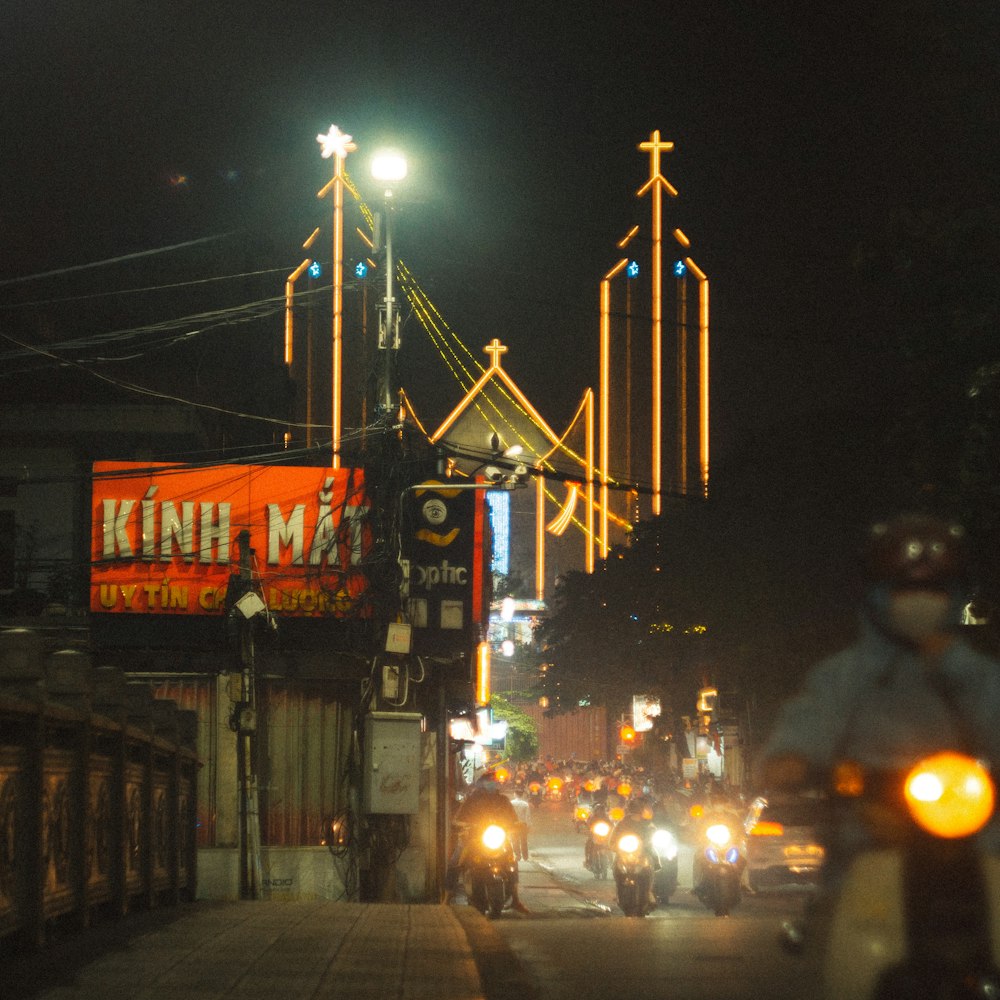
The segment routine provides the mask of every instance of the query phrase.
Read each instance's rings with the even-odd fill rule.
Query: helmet
[[[891,588],[951,590],[965,581],[966,573],[965,531],[960,525],[924,515],[904,514],[887,521],[874,524],[870,529],[863,555],[863,575],[867,586],[886,585]]]
[[[476,782],[477,787],[489,791],[497,791],[501,788],[495,770],[488,770],[479,777]]]

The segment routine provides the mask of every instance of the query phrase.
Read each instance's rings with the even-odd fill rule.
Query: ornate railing
[[[0,631],[0,945],[15,943],[43,946],[53,925],[84,927],[99,919],[195,898],[196,713],[177,709],[173,702],[154,700],[149,685],[128,683],[118,668],[94,667],[88,654],[70,649],[52,651],[46,641],[29,630]]]

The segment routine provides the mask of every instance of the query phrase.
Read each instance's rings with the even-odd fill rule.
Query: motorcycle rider
[[[448,894],[449,900],[453,893],[463,866],[469,838],[493,823],[501,827],[514,837],[519,825],[518,815],[510,799],[503,793],[494,771],[487,771],[481,776],[473,790],[456,811],[453,821],[458,830],[458,840],[449,865],[448,882]],[[515,865],[512,888],[512,908],[523,913],[530,912],[520,899],[518,888],[518,871]]]
[[[638,797],[629,800],[626,807],[626,814],[615,826],[611,836],[612,845],[616,844],[619,838],[628,833],[636,834],[643,846],[643,851],[649,860],[653,873],[661,869],[659,858],[652,845],[652,836],[655,831],[655,827],[652,821],[653,813],[651,804],[644,797]],[[656,909],[657,901],[653,889],[652,880],[650,880],[647,898],[648,909]]]
[[[745,860],[746,854],[743,839],[744,830],[743,815],[730,800],[721,785],[711,784],[702,814],[698,821],[695,839],[700,846],[704,838],[704,831],[714,824],[724,824],[730,831],[734,843],[741,851],[740,865],[741,885],[744,890],[748,890],[748,882],[745,876],[746,867]],[[704,877],[708,867],[704,852],[700,849],[695,851],[693,859],[692,882],[694,895],[700,895],[704,889]]]
[[[614,825],[609,815],[605,796],[604,800],[596,801],[589,817],[587,830],[588,834],[585,843],[585,852],[584,867],[588,870],[593,870],[594,853],[597,848],[594,841],[593,827],[596,822],[603,821],[607,823],[609,830]]]
[[[799,694],[783,707],[764,750],[763,786],[774,793],[827,786],[834,764],[851,760],[870,770],[893,771],[943,747],[958,748],[1000,766],[1000,664],[969,646],[958,633],[968,580],[965,534],[959,525],[925,515],[905,514],[871,527],[862,558],[863,601],[860,634],[853,645],[812,667]],[[876,837],[857,809],[841,802],[822,833],[826,850],[822,879],[827,886],[837,883],[853,853]],[[984,848],[995,853],[1000,844],[996,819],[980,836]],[[801,929],[791,929],[790,944],[801,943]]]

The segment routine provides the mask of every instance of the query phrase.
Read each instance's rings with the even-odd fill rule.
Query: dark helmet
[[[866,585],[886,585],[892,588],[918,588],[950,590],[965,581],[967,571],[964,529],[960,525],[925,515],[904,514],[887,521],[876,523],[870,529],[863,555],[863,573]]]

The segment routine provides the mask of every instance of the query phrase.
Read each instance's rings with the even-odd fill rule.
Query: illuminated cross
[[[345,159],[348,153],[357,149],[352,136],[342,132],[337,126],[331,125],[329,131],[326,135],[321,134],[317,136],[317,140],[321,145],[322,149],[321,154],[324,159],[335,155],[339,161]]]
[[[501,368],[499,357],[502,353],[507,352],[508,348],[502,344],[496,337],[484,348],[484,352],[491,355],[491,368]]]
[[[637,194],[641,196],[657,179],[661,182],[672,196],[677,196],[678,192],[662,175],[660,171],[660,157],[662,153],[674,151],[674,143],[670,141],[661,141],[659,130],[655,130],[651,133],[650,140],[640,143],[638,147],[639,151],[648,151],[650,158],[650,178]]]

